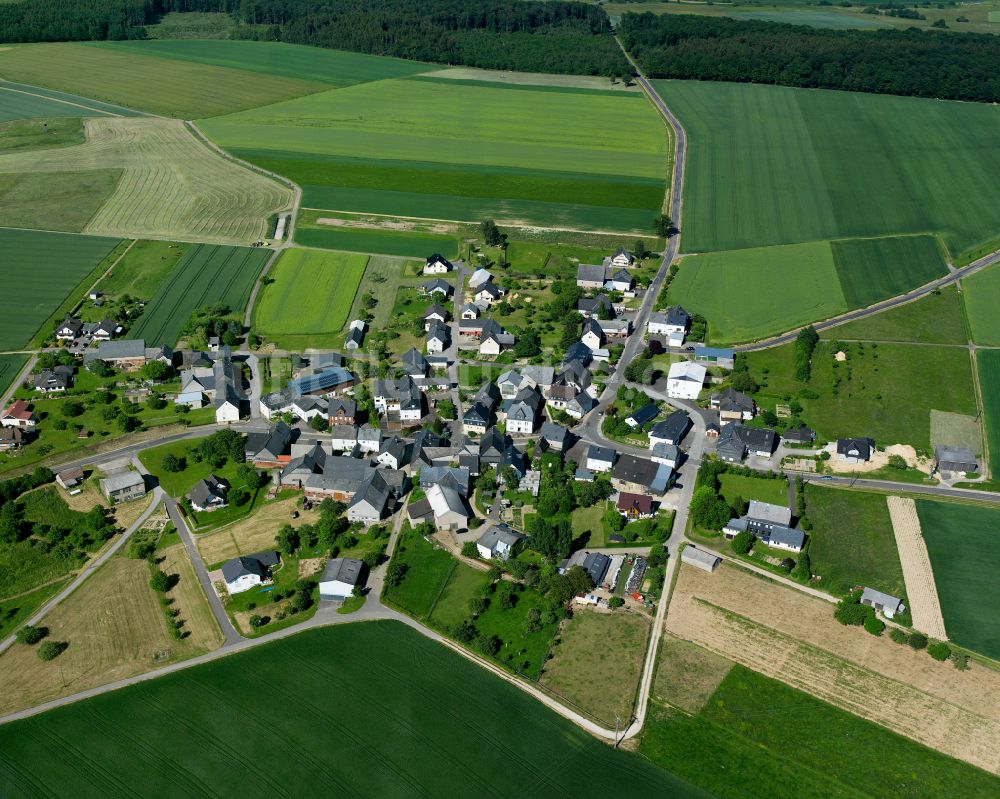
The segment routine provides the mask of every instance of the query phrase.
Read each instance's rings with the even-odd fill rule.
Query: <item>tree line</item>
[[[618,31],[627,49],[650,77],[745,82],[995,103],[1000,97],[1000,38],[986,34],[952,34],[914,29],[869,31],[823,29],[760,21],[673,14],[628,14],[623,15]]]

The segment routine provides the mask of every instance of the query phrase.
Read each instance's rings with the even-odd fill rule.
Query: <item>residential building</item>
[[[43,370],[33,378],[33,387],[36,392],[45,393],[58,393],[65,392],[71,384],[72,380],[73,370],[71,366],[58,365],[52,370]]]
[[[738,422],[750,420],[755,416],[756,408],[754,400],[748,396],[732,388],[727,388],[717,394],[712,395],[710,399],[710,407],[719,411],[719,417],[720,425],[724,426],[733,422]]]
[[[453,264],[448,260],[439,254],[435,253],[427,258],[423,270],[423,275],[433,275],[446,274],[454,269]]]
[[[620,268],[624,267],[629,268],[635,266],[635,259],[634,255],[623,247],[619,247],[615,254],[605,259],[606,265]]]
[[[146,364],[146,348],[144,339],[122,339],[111,341],[100,341],[97,350],[88,350],[84,357],[85,362],[95,360],[101,360],[123,371],[136,371]]]
[[[689,329],[691,322],[691,316],[680,306],[671,306],[664,312],[655,312],[650,314],[647,326],[647,332],[651,335],[663,335],[668,336],[679,333],[683,337]]]
[[[905,612],[906,607],[900,599],[877,590],[868,587],[864,587],[860,600],[860,604],[869,606],[882,613],[885,617],[890,619],[899,614]]]
[[[434,522],[438,529],[457,531],[468,527],[468,520],[471,515],[464,499],[455,489],[435,483],[426,490],[426,497],[431,506],[434,517]]]
[[[602,447],[595,445],[591,445],[588,450],[585,464],[585,468],[592,472],[608,473],[612,471],[617,455],[616,451],[610,448]]]
[[[689,544],[682,549],[681,556],[681,562],[690,565],[707,572],[711,574],[721,562],[721,558],[719,556],[701,549]]]
[[[624,269],[609,269],[610,274],[607,276],[604,287],[614,291],[619,291],[624,293],[631,292],[635,286],[635,281],[631,274]]]
[[[506,562],[514,555],[522,542],[528,537],[505,524],[498,524],[489,527],[477,541],[477,549],[481,558],[498,560]]]
[[[852,463],[868,462],[876,448],[875,441],[870,438],[848,438],[846,439],[838,439],[836,445],[836,459]]]
[[[352,558],[333,558],[328,561],[319,579],[319,591],[321,600],[328,600],[341,601],[352,595],[354,588],[361,584],[361,578],[364,568],[363,561]]]
[[[660,412],[658,406],[654,403],[650,402],[642,406],[625,418],[625,424],[634,430],[642,430],[656,418]]]
[[[246,460],[251,463],[257,468],[276,468],[287,465],[290,460],[289,454],[292,436],[292,430],[283,422],[279,422],[267,432],[249,432],[244,445]]]
[[[781,437],[783,441],[793,444],[809,444],[815,441],[816,435],[815,431],[805,426],[801,426],[797,428],[791,428],[782,433]]]
[[[449,283],[441,278],[435,278],[421,285],[418,290],[421,294],[428,295],[439,294],[445,297],[449,297],[453,290],[453,286]]]
[[[495,320],[487,319],[482,322],[482,330],[479,341],[479,354],[484,355],[498,355],[506,349],[513,346],[515,342],[515,337],[502,328]]]
[[[546,421],[542,425],[540,431],[541,441],[547,451],[561,453],[568,449],[569,432],[566,428],[555,423]]]
[[[617,503],[617,508],[620,514],[622,515],[629,521],[652,518],[654,516],[652,499],[649,495],[626,492],[619,492]]]
[[[604,333],[597,319],[591,317],[584,320],[582,327],[581,341],[591,350],[600,349],[604,343]]]
[[[467,434],[474,433],[481,435],[485,433],[496,421],[494,413],[488,408],[480,402],[475,402],[463,415],[463,432]]]
[[[81,320],[71,317],[69,317],[56,327],[56,339],[63,341],[72,341],[79,337],[83,329],[83,324]]]
[[[433,323],[436,322],[443,324],[448,320],[448,311],[439,304],[435,303],[428,306],[423,317],[424,321],[425,331],[429,331]]]
[[[187,494],[193,509],[197,512],[210,512],[225,507],[227,503],[228,486],[221,482],[217,477],[210,473],[206,478],[198,481]]]
[[[664,443],[657,443],[650,448],[650,458],[655,462],[663,464],[675,470],[677,469],[680,458],[680,450],[676,445]]]
[[[401,378],[381,380],[377,381],[374,396],[374,403],[379,413],[383,415],[398,413],[401,421],[418,421],[424,415],[423,394],[420,388],[409,375],[405,375]]]
[[[426,346],[428,354],[439,354],[445,351],[450,345],[450,334],[448,329],[445,325],[435,322],[429,326],[426,338]]]
[[[118,324],[111,320],[103,320],[99,322],[84,326],[85,332],[89,333],[95,341],[106,341],[110,340],[116,335],[122,332],[123,328]]]
[[[487,408],[494,411],[500,403],[502,397],[500,389],[495,383],[488,382],[483,384],[477,392],[474,398],[474,402],[480,403]],[[516,396],[516,391],[510,398]]]
[[[535,430],[543,402],[542,397],[535,388],[523,388],[511,402],[506,413],[506,428],[508,433],[512,435],[531,435]]]
[[[278,553],[274,551],[265,551],[246,556],[237,557],[224,563],[221,570],[228,591],[231,595],[249,590],[255,587],[271,583],[271,569],[279,564],[280,560]]]
[[[776,449],[778,440],[777,434],[772,430],[764,428],[751,428],[738,423],[731,423],[722,428],[717,440],[716,452],[719,458],[728,462],[739,463],[748,453],[760,457],[771,457]]]
[[[578,300],[577,307],[578,312],[586,318],[599,318],[603,316],[607,318],[613,318],[615,314],[614,304],[608,296],[602,293],[592,298],[582,298]]]
[[[704,384],[707,371],[705,367],[700,364],[690,361],[683,361],[671,365],[668,371],[667,395],[672,398],[686,399],[693,400],[697,398]]]
[[[18,427],[0,427],[0,451],[10,451],[19,449],[24,445],[25,437],[24,431]]]
[[[425,377],[429,371],[429,364],[426,358],[415,348],[412,348],[402,355],[402,361],[404,372],[412,377]]]
[[[464,497],[468,497],[470,485],[470,471],[467,467],[435,466],[426,466],[420,469],[419,485],[425,491],[436,484],[452,488]]]
[[[587,554],[583,561],[582,566],[584,570],[591,578],[593,585],[597,586],[601,585],[610,565],[610,557],[601,553],[592,552]]]
[[[4,427],[17,428],[31,431],[35,429],[39,420],[33,411],[31,406],[26,400],[14,400],[4,411],[0,419],[0,424]]]
[[[627,319],[596,319],[597,323],[606,339],[626,339],[631,332],[631,321]]]
[[[503,288],[492,282],[488,282],[481,286],[474,295],[474,302],[482,308],[488,308],[498,301],[504,296],[505,292]]]
[[[358,351],[362,345],[364,340],[366,325],[363,320],[353,320],[350,324],[349,331],[344,346],[345,350],[352,352]]]
[[[481,311],[478,305],[471,303],[467,303],[462,306],[461,313],[461,320],[475,320],[479,318]]]
[[[619,456],[611,473],[612,483],[619,491],[625,491],[631,493],[649,493],[655,495],[665,494],[674,478],[674,474],[672,468],[664,464],[629,454],[624,453]]]
[[[493,276],[489,271],[483,268],[478,268],[473,272],[468,281],[468,287],[471,292],[475,292],[485,285],[493,281]]]
[[[140,473],[133,471],[127,471],[118,474],[114,474],[100,480],[100,488],[105,497],[114,504],[126,502],[142,497],[147,493],[144,478]]]
[[[664,419],[653,426],[649,433],[649,444],[651,449],[660,444],[679,445],[690,428],[691,424],[689,415],[684,410],[676,410]]]
[[[357,411],[357,405],[355,400],[351,399],[331,399],[327,405],[327,417],[329,425],[354,425],[356,421]]]
[[[390,501],[393,493],[381,470],[376,469],[369,472],[353,496],[347,510],[347,517],[349,521],[370,525],[376,523],[388,515]]]

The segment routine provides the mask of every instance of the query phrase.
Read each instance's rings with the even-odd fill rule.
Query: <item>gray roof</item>
[[[690,426],[690,419],[687,413],[682,410],[676,410],[663,420],[654,425],[649,434],[651,438],[664,439],[675,444],[680,442]]]
[[[114,474],[104,478],[99,483],[106,494],[144,484],[144,478],[140,473],[133,471],[128,471],[117,474]]]
[[[660,411],[657,405],[650,402],[630,414],[628,418],[640,428],[646,425],[658,416]]]
[[[682,552],[682,561],[702,564],[714,569],[722,559],[718,556],[689,545],[684,548]]]
[[[869,459],[876,445],[874,440],[870,438],[848,438],[844,439],[838,439],[836,450],[838,454],[847,455],[857,452],[859,457],[865,460]]]
[[[577,280],[581,281],[603,283],[605,279],[606,270],[603,265],[581,264],[578,265],[577,276]]]
[[[772,544],[779,544],[796,549],[800,549],[804,546],[805,540],[805,534],[801,531],[797,529],[793,529],[786,526],[779,525],[772,528],[767,535],[768,541]]]
[[[113,360],[120,359],[145,358],[146,348],[144,339],[123,339],[115,341],[103,341],[98,343],[97,358],[101,360]]]
[[[431,466],[425,466],[420,471],[420,486],[425,490],[435,483],[450,487],[456,490],[463,496],[468,496],[469,491],[470,471],[467,467]]]
[[[686,327],[690,324],[691,318],[689,314],[680,306],[673,306],[668,308],[665,317],[667,324]]]
[[[595,586],[599,586],[607,572],[610,565],[610,558],[602,553],[592,552],[587,554],[582,564],[582,568],[589,574]]]
[[[747,412],[753,412],[755,405],[753,400],[748,396],[732,388],[728,388],[717,394],[711,396],[711,403],[712,407],[717,407],[721,410]]]
[[[959,447],[941,446],[935,448],[935,457],[939,464],[950,464],[963,467],[968,466],[972,466],[978,468],[978,462],[975,454],[970,448]],[[972,471],[976,469],[962,469],[965,471]]]
[[[207,477],[197,482],[188,493],[188,497],[194,505],[204,508],[212,497],[224,500],[225,502],[226,486],[213,475],[209,474]]]
[[[541,437],[546,440],[560,443],[565,442],[568,435],[568,429],[558,424],[551,422],[544,422],[541,427],[540,432]]]
[[[651,456],[676,462],[680,454],[680,450],[675,444],[663,443],[662,442],[655,445],[651,448]]]
[[[614,462],[617,454],[615,450],[610,448],[591,445],[587,454],[587,458],[605,462]]]
[[[902,603],[901,599],[869,587],[864,587],[862,594],[861,600],[880,605],[889,608],[893,613]]]
[[[276,551],[266,551],[232,559],[223,564],[222,573],[225,580],[231,582],[245,575],[254,574],[263,579],[267,577],[267,569],[277,564],[280,560]]]
[[[334,580],[354,586],[358,584],[364,565],[361,560],[350,558],[333,558],[328,561],[320,578],[320,583]]]
[[[354,507],[362,503],[366,503],[376,510],[381,512],[385,510],[391,493],[391,489],[379,470],[373,470],[364,480],[353,497],[349,507]],[[351,460],[349,459],[333,459],[337,460]]]
[[[478,540],[477,543],[486,547],[492,551],[498,542],[504,542],[511,548],[519,541],[528,537],[505,524],[500,524],[489,527]]]
[[[747,515],[748,518],[786,526],[790,523],[792,514],[790,509],[786,506],[763,502],[755,500],[750,500]]]

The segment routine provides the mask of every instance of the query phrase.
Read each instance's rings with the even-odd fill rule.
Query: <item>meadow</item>
[[[258,249],[202,244],[193,246],[174,268],[130,334],[133,338],[143,338],[151,346],[162,344],[174,346],[195,309],[222,302],[236,313],[242,313],[259,273],[272,253],[263,247]]]
[[[285,250],[268,276],[267,282],[254,308],[254,325],[257,333],[285,348],[296,349],[296,337],[311,337],[336,334],[345,327],[368,261],[365,255],[297,249]]]
[[[908,341],[927,344],[965,344],[968,340],[962,306],[963,296],[968,303],[968,293],[960,296],[955,286],[946,286],[920,299],[862,319],[835,326],[820,332],[822,338],[829,339],[877,341]]]
[[[755,500],[788,507],[789,503],[789,486],[787,481],[783,479],[776,480],[753,477],[731,473],[723,473],[720,477],[720,492],[724,499],[731,505],[738,496],[746,501]]]
[[[996,135],[1000,109],[980,104],[758,85],[657,80],[656,88],[684,125],[690,139],[686,172],[684,248],[695,253],[827,239],[934,232],[941,236],[953,258],[1000,233],[993,210],[1000,202],[1000,185],[990,177],[1000,171],[1000,140]],[[718,192],[719,175],[729,176],[731,191]]]
[[[1000,600],[1000,588],[996,576],[1000,561],[997,531],[1000,526],[1000,508],[917,499],[916,504],[923,536],[930,556],[946,629],[950,640],[996,659],[1000,659],[1000,620],[994,610]]]
[[[308,247],[402,257],[425,257],[435,251],[449,258],[457,257],[459,244],[455,236],[429,234],[417,232],[398,232],[391,230],[356,228],[311,226],[307,224],[296,224],[295,242]]]
[[[361,84],[204,121],[199,124],[217,143],[241,157],[287,176],[303,186],[305,207],[457,221],[477,221],[488,213],[501,222],[573,228],[647,231],[664,198],[668,135],[652,108],[640,95],[604,90],[414,77]],[[614,118],[614,126],[596,122]]]
[[[0,232],[0,248],[3,252],[6,278],[4,287],[5,311],[0,328],[0,350],[16,350],[25,345],[71,293],[81,285],[118,243],[118,239],[2,228]]]
[[[169,58],[76,43],[44,43],[8,48],[0,52],[0,78],[76,94],[154,114],[182,119],[220,115],[259,105],[264,105],[328,88],[324,83]]]
[[[114,267],[112,272],[98,284],[98,290],[112,298],[117,298],[126,295],[143,300],[150,300],[156,293],[178,263],[194,245],[183,243],[155,240],[136,240]]]
[[[396,622],[371,622],[310,631],[254,649],[0,728],[0,792],[13,799],[58,787],[82,798],[130,792],[149,797],[192,795],[294,796],[324,784],[346,795],[414,796],[506,795],[568,797],[584,794],[701,797],[705,794],[638,757],[603,745],[517,689]],[[129,756],[138,742],[156,739],[156,746],[144,746],[141,760]],[[75,742],[72,748],[52,747],[52,736]],[[236,708],[247,724],[232,725]],[[135,707],[156,708],[154,713],[135,713]],[[115,730],[115,735],[95,735],[95,730]],[[267,762],[267,769],[252,768],[249,764]],[[364,725],[344,720],[364,717]],[[234,757],[245,766],[233,769]]]
[[[990,471],[994,478],[1000,475],[1000,350],[978,350],[976,355],[984,410],[984,420],[986,427],[986,437],[989,456]]]
[[[1000,294],[1000,269],[991,267],[970,276],[962,281],[963,297],[973,339],[979,345],[1000,345],[1000,316],[997,312],[997,298]]]
[[[136,116],[142,114],[138,111],[63,92],[54,91],[35,86],[0,80],[0,97],[3,101],[0,111],[0,121],[20,119],[55,117],[107,116]]]

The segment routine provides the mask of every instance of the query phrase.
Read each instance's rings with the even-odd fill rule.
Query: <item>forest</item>
[[[668,14],[662,15],[625,13],[617,30],[624,44],[649,77],[747,82],[995,103],[1000,97],[1000,37],[982,34],[962,34],[911,29],[870,31],[825,29],[759,21],[743,21],[727,18]]]

